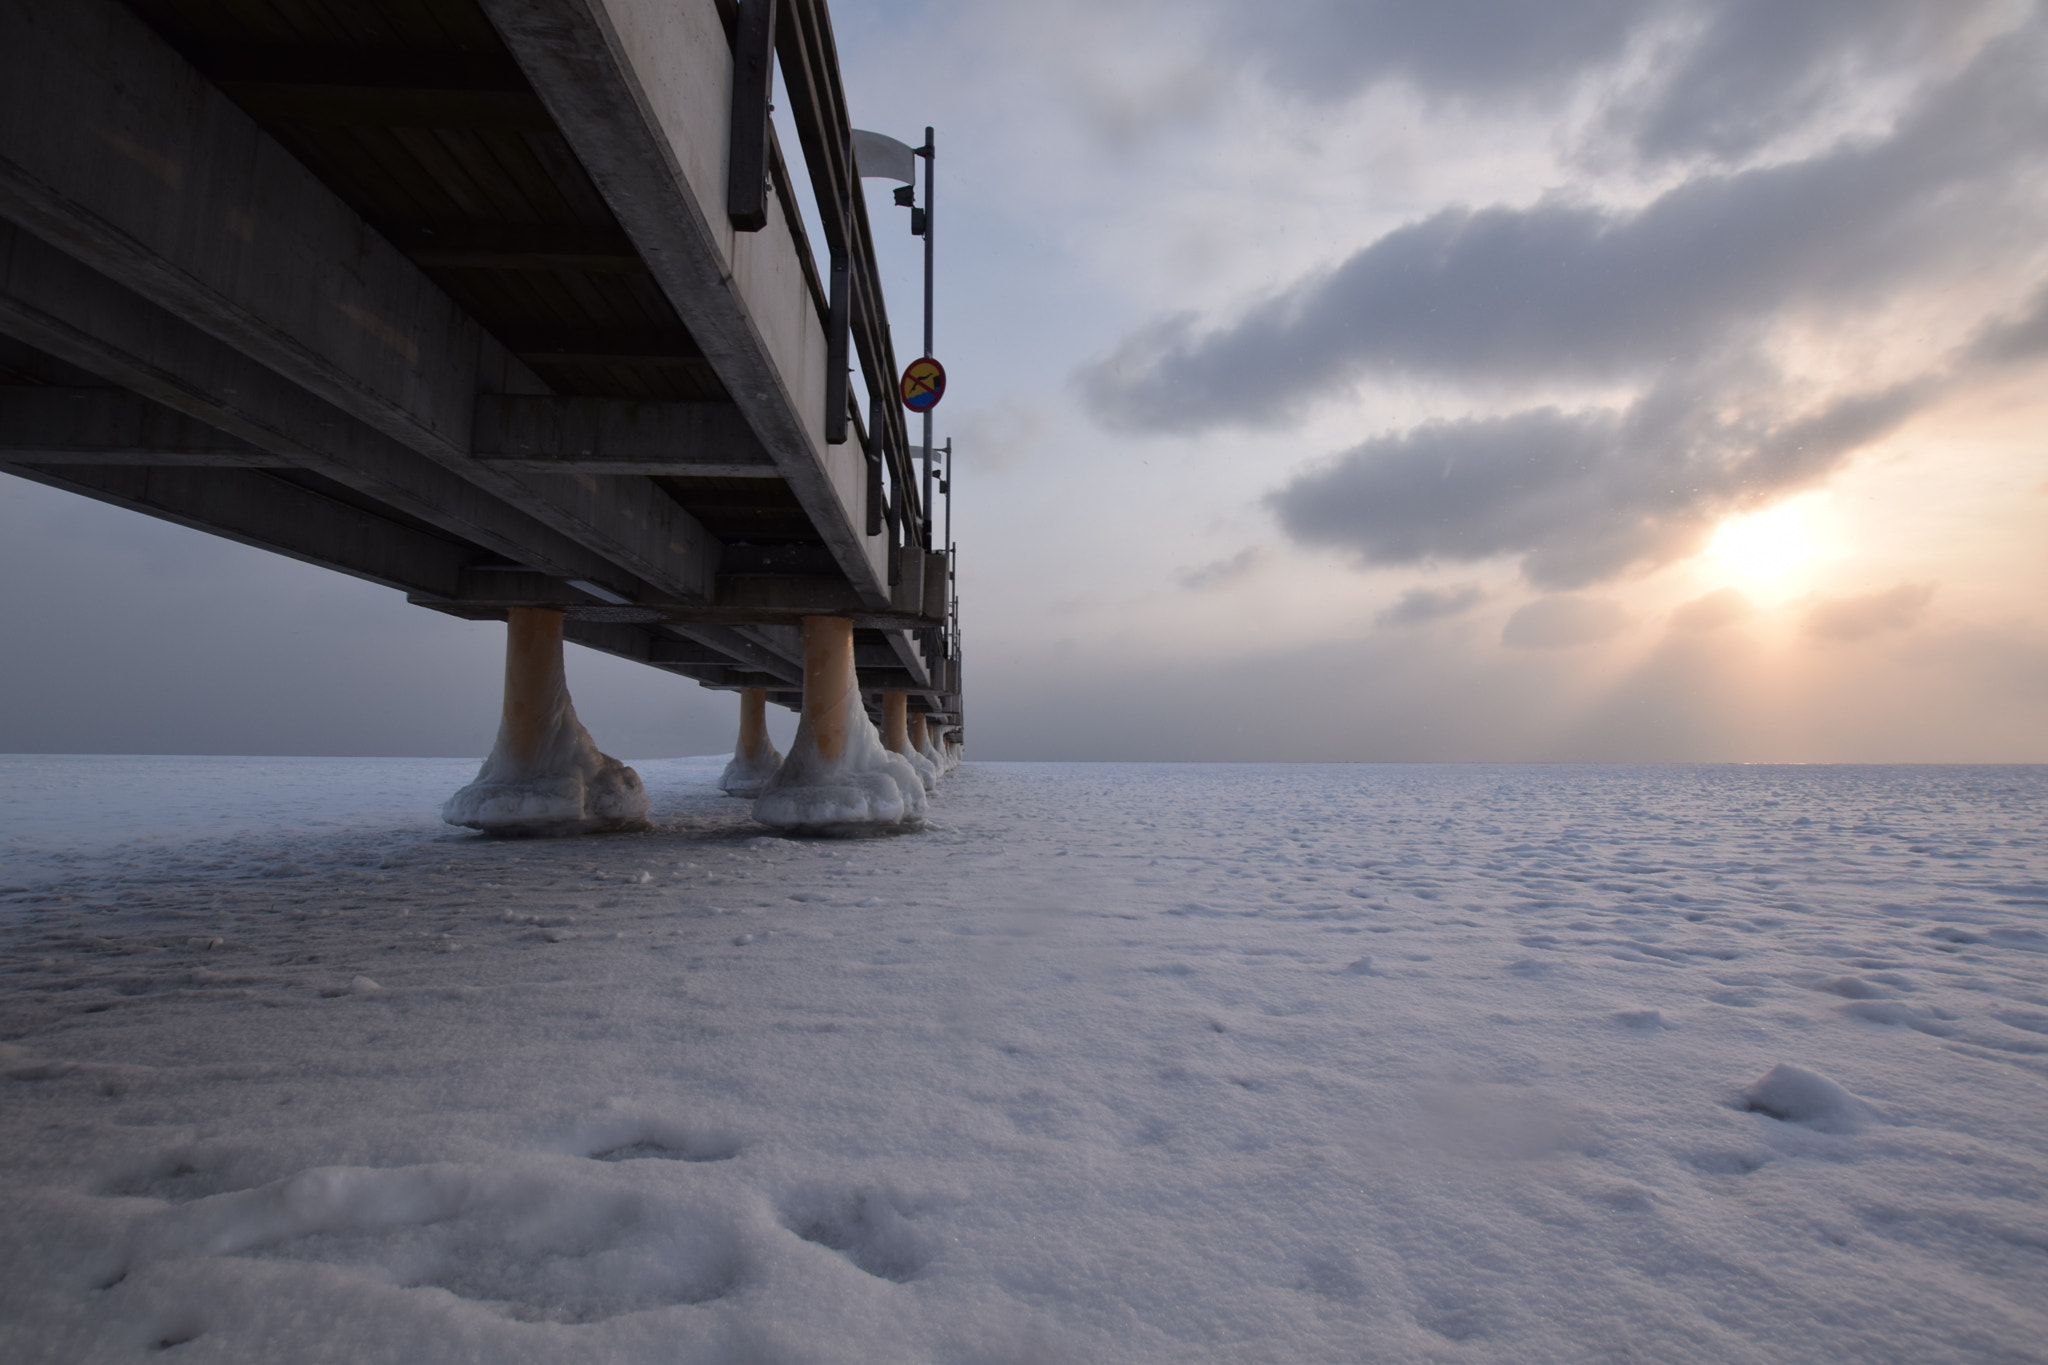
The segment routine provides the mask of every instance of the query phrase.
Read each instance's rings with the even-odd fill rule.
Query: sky
[[[840,4],[833,16],[856,121],[914,143],[937,127],[938,346],[951,380],[936,432],[955,441],[970,753],[979,758],[1482,761],[2048,762],[2048,85],[2048,8],[2021,0],[1436,0],[1034,0],[1034,4]],[[441,619],[373,586],[0,478],[0,570],[19,590],[0,602],[0,751],[480,754],[494,726],[500,628]],[[735,702],[665,675],[572,649],[571,686],[601,746],[647,757],[729,748]],[[916,354],[920,247],[879,180],[870,193],[901,356]]]

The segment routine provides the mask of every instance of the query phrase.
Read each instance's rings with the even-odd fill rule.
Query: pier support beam
[[[766,725],[766,706],[767,692],[765,688],[742,688],[740,692],[741,707],[739,732],[734,755],[721,776],[720,786],[729,796],[755,798],[781,766],[783,758],[768,736]]]
[[[637,773],[598,750],[576,715],[568,693],[563,660],[563,614],[538,607],[509,610],[503,713],[495,745],[475,781],[449,797],[441,813],[446,822],[509,836],[556,835],[635,827],[643,824],[649,805]]]
[[[858,834],[920,827],[926,809],[924,784],[906,756],[888,752],[862,705],[855,668],[852,621],[842,616],[803,617],[804,689],[802,716],[792,749],[756,801],[753,816],[762,823],[809,833]]]

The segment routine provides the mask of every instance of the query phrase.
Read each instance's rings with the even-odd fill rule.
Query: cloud
[[[1856,448],[1892,429],[1919,408],[1930,389],[1913,385],[1845,398],[1811,413],[1714,411],[1743,401],[1709,378],[1690,378],[1652,391],[1625,411],[1537,409],[1504,416],[1429,423],[1400,434],[1374,438],[1298,475],[1267,498],[1285,531],[1303,543],[1346,548],[1368,565],[1469,562],[1520,554],[1524,575],[1540,588],[1578,588],[1634,568],[1656,567],[1694,552],[1719,516],[1819,479]]]
[[[1806,614],[1805,629],[1809,635],[1828,640],[1854,642],[1884,633],[1911,629],[1922,619],[1933,597],[1934,585],[1902,583],[1890,589],[1863,595],[1826,599],[1818,603]]]
[[[1405,592],[1395,605],[1379,613],[1376,619],[1379,625],[1408,627],[1421,625],[1462,615],[1482,601],[1485,596],[1477,584],[1465,583],[1438,589],[1415,587]]]
[[[1602,599],[1567,595],[1541,598],[1522,607],[1510,617],[1503,631],[1502,644],[1515,648],[1555,650],[1575,648],[1604,641],[1623,631],[1629,620],[1619,604]]]
[[[1745,595],[1733,588],[1722,588],[1681,604],[1672,614],[1671,627],[1674,632],[1694,634],[1716,631],[1754,615],[1754,606]]]
[[[1255,546],[1246,548],[1234,556],[1181,572],[1176,576],[1182,587],[1196,591],[1205,591],[1219,588],[1243,579],[1258,570],[1266,560],[1266,551]]]
[[[1706,154],[1725,158],[1748,154],[1797,128],[1928,67],[1931,57],[1962,48],[2011,10],[1999,0],[1820,0],[1651,0],[1441,0],[1424,6],[1401,0],[1262,0],[1219,6],[1213,27],[1217,56],[1247,65],[1272,88],[1314,103],[1342,101],[1383,82],[1398,81],[1432,99],[1486,107],[1526,105],[1538,96],[1556,103],[1574,84],[1604,75],[1612,80],[1631,63],[1646,68],[1609,110],[1608,123],[1643,158]]]
[[[1850,141],[1804,160],[1688,179],[1629,212],[1554,197],[1529,207],[1449,208],[1381,236],[1332,269],[1311,275],[1220,326],[1202,328],[1191,314],[1166,317],[1140,330],[1081,378],[1085,398],[1099,421],[1119,429],[1185,432],[1286,422],[1313,400],[1339,396],[1366,374],[1434,377],[1460,382],[1639,382],[1758,347],[1775,327],[1814,314],[1839,322],[1845,313],[1882,307],[1907,285],[1930,281],[1976,257],[2035,253],[2014,226],[2044,216],[2032,187],[2048,159],[2048,105],[2037,77],[2041,43],[2013,37],[1919,105],[1890,138]]]

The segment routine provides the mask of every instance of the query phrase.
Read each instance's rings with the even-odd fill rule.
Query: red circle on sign
[[[935,358],[924,357],[910,363],[903,372],[899,386],[901,400],[906,407],[916,412],[925,412],[935,407],[943,396],[946,385],[945,369]]]

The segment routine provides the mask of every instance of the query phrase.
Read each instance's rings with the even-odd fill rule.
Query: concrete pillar
[[[818,616],[803,618],[804,694],[802,717],[790,752],[756,799],[753,816],[764,824],[823,834],[849,834],[916,828],[922,824],[926,809],[924,783],[906,756],[890,752],[862,706],[854,663],[852,621],[843,617]]]
[[[884,690],[883,695],[883,722],[881,731],[883,746],[893,753],[902,755],[917,773],[926,793],[935,792],[939,773],[916,737],[923,724],[923,713],[910,714],[908,710],[908,694],[900,690]]]
[[[649,805],[636,772],[599,751],[576,717],[565,681],[561,612],[546,609],[514,608],[509,611],[505,679],[501,723],[494,747],[475,780],[449,798],[441,813],[446,822],[504,835],[553,835],[632,827],[643,824]]]
[[[766,725],[766,688],[745,688],[740,691],[741,710],[739,730],[734,755],[721,776],[720,788],[730,795],[747,798],[756,797],[782,763],[782,757],[768,736]]]
[[[915,749],[929,764],[935,776],[943,776],[951,769],[944,752],[935,741],[930,727],[923,713],[919,713],[912,731],[912,741]]]
[[[882,695],[882,719],[881,734],[884,747],[893,753],[904,754],[911,752],[907,721],[907,694],[900,690],[885,690]]]

